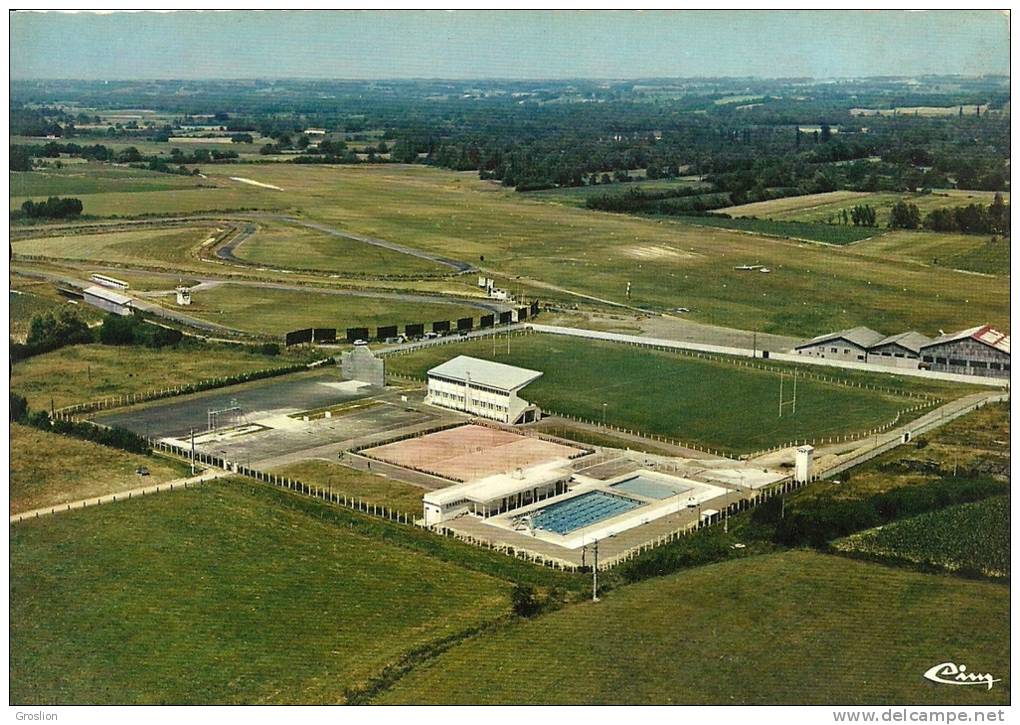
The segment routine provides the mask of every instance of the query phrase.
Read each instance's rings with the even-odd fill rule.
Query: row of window
[[[969,361],[960,359],[937,357],[927,355],[923,357],[924,362],[945,365],[960,367],[984,368],[989,369],[1010,371],[1010,363],[1005,363],[989,362],[973,360]]]
[[[464,394],[456,394],[441,390],[433,390],[432,395],[442,401],[450,403],[455,403],[463,406],[467,405]],[[481,400],[472,399],[471,402],[472,407],[487,410],[499,411],[504,413],[508,411],[509,406],[489,402]]]

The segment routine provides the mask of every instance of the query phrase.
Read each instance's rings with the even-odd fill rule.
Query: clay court
[[[360,451],[363,455],[407,468],[422,471],[457,481],[471,481],[495,474],[511,472],[518,468],[525,468],[558,459],[574,457],[585,452],[584,448],[557,443],[504,430],[472,424],[468,424],[414,438],[403,440]]]

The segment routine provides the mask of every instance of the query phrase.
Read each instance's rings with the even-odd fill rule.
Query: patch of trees
[[[135,433],[120,427],[104,427],[92,423],[53,419],[44,411],[31,411],[24,397],[10,391],[10,421],[32,426],[42,430],[65,435],[110,447],[142,455],[148,455],[152,452],[147,440]]]
[[[27,200],[22,204],[20,212],[21,217],[32,219],[66,219],[81,216],[83,205],[80,199],[74,198],[49,197],[46,201],[38,202]]]
[[[850,211],[850,218],[854,226],[860,226],[873,227],[877,225],[876,216],[876,211],[872,206],[864,204],[862,205],[855,205]]]
[[[10,346],[11,361],[14,362],[70,345],[93,342],[93,335],[87,324],[71,309],[62,309],[56,312],[48,312],[34,316],[30,322],[29,332],[25,343],[15,343]]]
[[[914,204],[901,200],[895,203],[890,210],[890,214],[889,227],[895,229],[917,229],[921,223],[921,217],[919,208]]]
[[[633,213],[679,215],[696,214],[729,205],[729,195],[707,192],[703,189],[691,187],[678,187],[673,189],[646,190],[639,188],[632,188],[620,194],[606,194],[594,196],[587,199],[585,204],[588,209],[621,213]]]
[[[182,341],[183,334],[178,330],[154,324],[150,324],[135,316],[124,316],[109,314],[103,320],[98,333],[98,342],[107,345],[137,345],[156,349],[164,347],[176,345]]]
[[[1006,235],[1010,235],[1010,208],[1000,193],[996,193],[992,203],[986,207],[978,204],[947,208],[934,209],[927,214],[923,221],[924,228],[941,232],[953,232]]]

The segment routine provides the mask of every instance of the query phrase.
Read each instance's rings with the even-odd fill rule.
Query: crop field
[[[406,651],[503,615],[508,610],[507,583],[353,531],[282,504],[274,492],[230,481],[25,522],[11,529],[11,625],[10,700],[19,704],[342,703],[347,689],[364,682]]]
[[[853,251],[857,254],[886,259],[892,258],[910,260],[935,267],[963,270],[985,274],[1006,276],[1010,275],[1010,239],[996,239],[983,235],[940,233],[921,230],[917,231],[898,230],[883,233],[855,246]]]
[[[897,411],[912,405],[905,397],[802,379],[798,383],[797,414],[778,417],[779,376],[776,372],[739,367],[729,362],[706,360],[610,343],[550,335],[530,335],[512,339],[510,356],[505,347],[488,340],[476,340],[387,358],[387,370],[393,372],[423,376],[430,367],[461,353],[541,371],[545,374],[525,389],[521,396],[548,411],[568,414],[599,422],[604,414],[609,424],[737,452],[749,452],[798,439],[808,439],[867,430],[893,419]],[[786,383],[792,385],[792,377],[787,373]]]
[[[824,224],[796,221],[776,221],[765,219],[739,217],[731,218],[705,216],[701,217],[687,217],[682,220],[693,225],[730,229],[765,235],[776,236],[798,240],[805,240],[837,245],[847,245],[873,236],[879,231],[874,228]]]
[[[98,233],[70,233],[58,236],[39,236],[12,241],[15,253],[20,254],[86,261],[123,263],[144,263],[164,266],[193,267],[197,265],[196,253],[202,243],[216,234],[216,227],[210,224],[190,227],[156,228]]]
[[[1009,702],[1009,589],[1002,585],[927,575],[803,550],[729,561],[635,584],[606,594],[601,602],[577,605],[457,646],[410,673],[379,699],[380,703],[505,704],[823,704],[870,705],[917,702],[933,705],[965,704],[1003,704]],[[993,689],[938,686],[921,677],[933,663],[945,661],[948,651],[964,662],[981,662],[982,671],[1003,673],[1005,680]]]
[[[199,177],[170,174],[98,163],[68,164],[59,169],[51,167],[25,172],[9,172],[10,197],[37,197],[79,195],[89,195],[98,193],[158,191],[176,189],[191,189],[203,186],[204,180]]]
[[[190,467],[159,457],[133,454],[98,444],[48,432],[12,422],[10,430],[10,491],[9,508],[11,514],[161,483],[189,475]],[[143,478],[135,472],[139,466],[146,466],[151,474]]]
[[[386,239],[475,264],[493,276],[511,278],[517,286],[538,289],[544,299],[579,301],[570,291],[610,302],[661,309],[690,307],[692,318],[702,322],[808,336],[861,324],[888,330],[914,329],[931,334],[938,329],[960,329],[980,319],[1008,330],[1008,283],[996,279],[973,288],[970,277],[951,269],[922,267],[912,260],[866,258],[845,250],[666,220],[597,212],[539,201],[478,179],[476,175],[416,166],[391,165],[356,167],[268,164],[212,165],[204,170],[215,189],[89,194],[84,200],[87,214],[128,215],[246,208],[289,212],[348,231]],[[310,249],[302,243],[292,256],[278,246],[273,258],[288,268],[299,267]],[[772,275],[748,275],[733,268],[750,262],[768,266]],[[278,191],[232,181],[234,175],[282,188]],[[933,287],[941,290],[937,304],[917,304]]]
[[[933,209],[974,204],[989,205],[993,200],[994,192],[963,190],[936,190],[931,193],[865,192],[839,191],[784,198],[730,207],[717,210],[735,217],[756,217],[784,221],[821,222],[838,221],[837,216],[843,209],[850,210],[854,205],[867,204],[875,208],[879,227],[887,227],[891,207],[901,200],[918,206],[922,216]],[[1009,203],[1009,193],[1003,193],[1004,200]]]
[[[449,268],[431,261],[354,240],[342,238],[312,229],[278,222],[259,223],[256,233],[234,250],[235,257],[254,263],[293,269],[312,270],[343,274],[398,275],[432,275],[450,273]]]
[[[996,578],[1008,578],[1010,574],[1010,516],[1008,496],[997,496],[980,501],[953,506],[889,524],[846,537],[833,543],[835,549],[843,553],[897,563],[901,562]]]
[[[286,366],[296,361],[290,357],[270,357],[247,352],[231,347],[186,347],[155,349],[132,346],[109,346],[90,344],[70,346],[22,361],[12,367],[10,381],[11,390],[26,397],[32,409],[49,409],[51,402],[58,407],[134,392],[142,392],[245,372]]]
[[[428,325],[437,320],[454,320],[469,316],[477,319],[488,310],[462,304],[331,293],[318,291],[254,287],[223,284],[192,294],[192,305],[186,310],[189,315],[247,332],[280,336],[288,331],[309,327],[325,327],[341,329],[356,326],[399,325],[402,333],[404,324],[422,322]]]
[[[384,506],[393,510],[420,517],[422,510],[422,497],[425,492],[423,488],[385,477],[350,468],[341,464],[323,460],[310,460],[273,469],[276,474],[291,477],[304,483],[326,488],[330,491],[357,498],[370,505]]]

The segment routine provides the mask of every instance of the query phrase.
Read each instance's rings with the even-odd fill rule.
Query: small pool
[[[679,495],[692,490],[693,486],[686,485],[681,482],[672,483],[668,481],[639,474],[614,484],[610,487],[622,492],[659,500]]]
[[[642,503],[635,500],[598,491],[593,491],[550,505],[532,516],[534,527],[562,535],[639,507]]]

